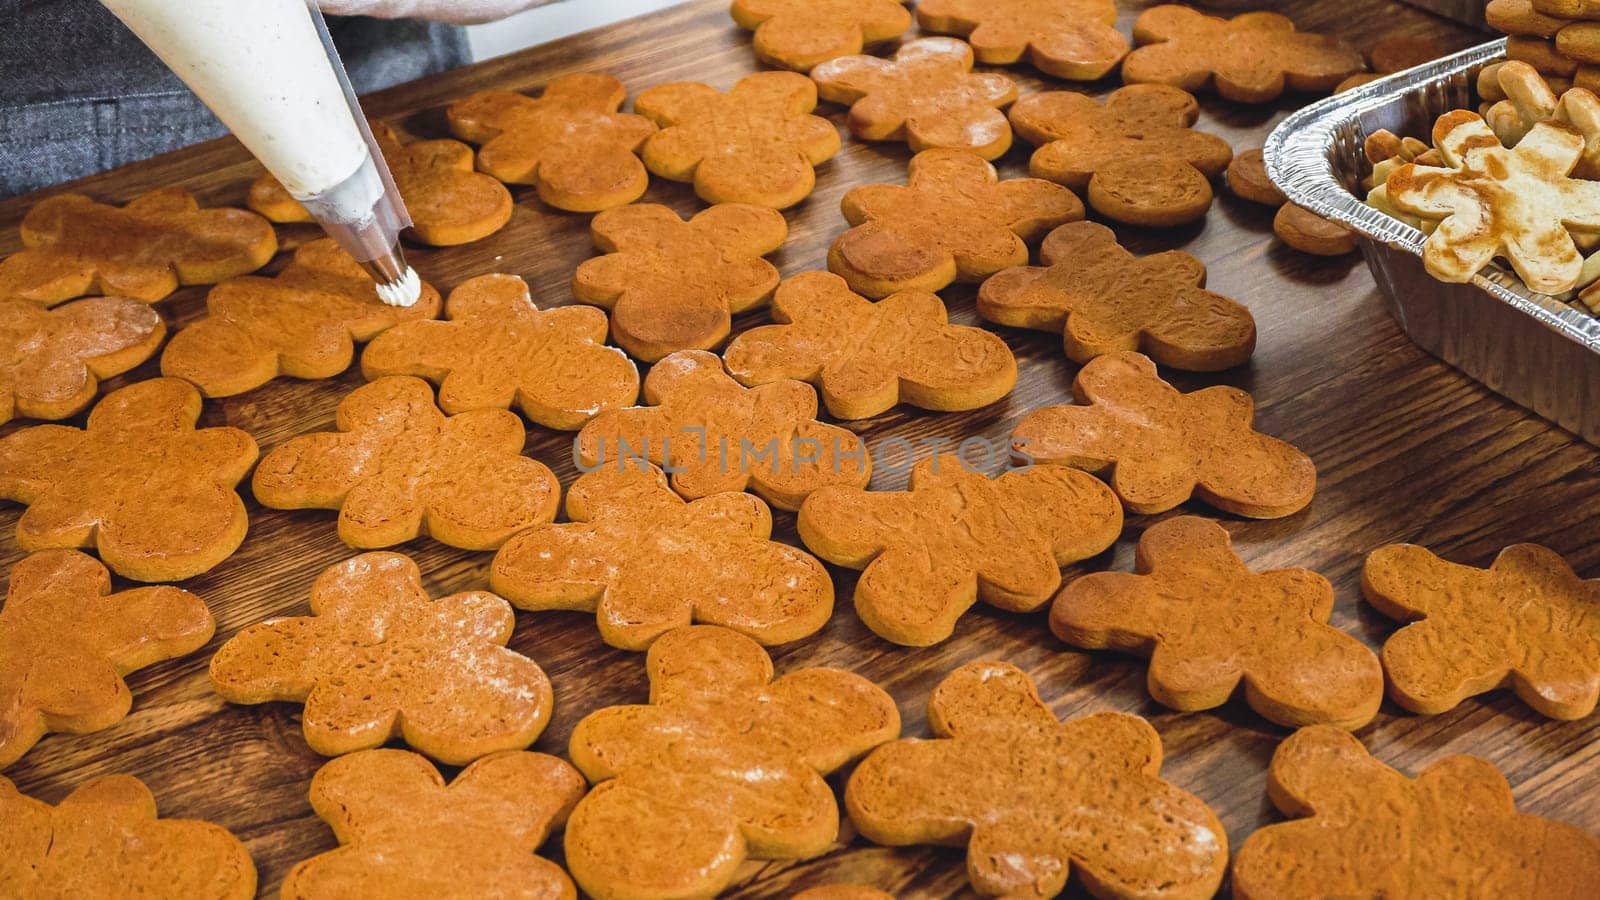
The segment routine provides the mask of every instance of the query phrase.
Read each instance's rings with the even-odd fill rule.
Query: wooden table
[[[1307,450],[1321,470],[1318,497],[1305,512],[1276,522],[1227,521],[1241,554],[1255,567],[1307,566],[1331,578],[1339,593],[1334,622],[1376,648],[1395,627],[1359,599],[1358,572],[1365,553],[1390,542],[1417,541],[1456,561],[1484,566],[1506,544],[1534,540],[1561,552],[1585,575],[1600,575],[1600,462],[1595,449],[1501,399],[1423,353],[1396,330],[1358,256],[1325,261],[1274,244],[1268,210],[1223,195],[1202,226],[1162,233],[1117,229],[1139,253],[1181,246],[1210,265],[1211,286],[1250,305],[1258,321],[1261,343],[1250,366],[1219,376],[1177,378],[1184,390],[1223,381],[1254,393],[1260,427]],[[241,551],[207,575],[185,583],[211,603],[220,627],[206,650],[135,674],[133,714],[110,729],[82,737],[50,735],[6,773],[23,791],[54,802],[86,778],[113,772],[135,773],[151,786],[165,814],[220,822],[247,842],[269,895],[294,863],[335,844],[306,801],[308,782],[323,760],[304,746],[297,705],[228,706],[207,687],[209,655],[235,631],[269,616],[305,613],[308,586],[321,569],[353,554],[335,536],[331,512],[270,512],[251,502],[251,531]],[[1208,714],[1173,714],[1147,698],[1143,660],[1069,651],[1049,634],[1044,617],[974,608],[947,642],[924,650],[895,647],[869,633],[849,608],[854,572],[836,571],[840,607],[824,632],[774,653],[779,670],[816,664],[852,668],[897,697],[908,735],[926,735],[924,707],[933,685],[958,664],[980,658],[1007,659],[1030,672],[1055,710],[1065,717],[1111,708],[1149,717],[1165,740],[1165,776],[1213,805],[1235,847],[1256,828],[1279,819],[1264,795],[1265,766],[1284,732],[1236,701]],[[478,88],[533,90],[563,72],[603,69],[624,78],[632,93],[661,82],[697,78],[722,88],[757,68],[744,33],[728,20],[725,0],[706,0],[375,95],[366,109],[419,136],[444,136],[444,106]],[[1359,735],[1380,759],[1410,773],[1450,753],[1476,753],[1504,770],[1523,809],[1600,830],[1600,716],[1569,724],[1546,721],[1502,690],[1435,717],[1411,716],[1390,703]],[[533,749],[561,754],[578,719],[599,707],[645,700],[642,656],[605,647],[588,614],[521,614],[512,646],[537,660],[554,679],[555,720]],[[525,275],[542,304],[569,303],[569,275],[592,252],[584,216],[554,213],[523,188],[506,229],[471,246],[410,252],[416,267],[441,290],[488,271]],[[805,863],[748,864],[737,885],[748,896],[780,896],[816,882],[859,881],[917,897],[964,892],[963,853],[929,847],[890,851],[849,837],[840,846]],[[1068,400],[1075,367],[1062,358],[1059,336],[1008,330],[1003,334],[1022,362],[1020,384],[1008,399],[982,411],[944,416],[899,409],[853,426],[868,436],[1007,436],[1024,412]],[[821,167],[816,195],[788,214],[792,236],[776,260],[786,275],[823,267],[825,247],[843,226],[838,200],[854,184],[903,181],[907,151],[848,140],[838,157]],[[208,203],[240,203],[257,165],[229,138],[84,180],[74,188],[117,202],[162,185],[184,184]],[[299,433],[332,427],[335,404],[362,379],[353,371],[327,382],[281,380],[237,398],[207,403],[203,423],[242,426],[267,450]],[[1308,30],[1339,31],[1362,48],[1390,32],[1432,36],[1454,50],[1483,38],[1392,0],[1276,3]],[[489,557],[421,540],[400,548],[417,559],[434,594],[486,587]],[[1242,149],[1258,145],[1295,101],[1249,109],[1207,98],[1202,124]],[[533,427],[528,450],[571,482],[570,437]],[[1130,568],[1134,542],[1149,520],[1134,517],[1116,549],[1081,569]],[[188,324],[202,308],[204,290],[187,288],[160,306],[174,327]],[[17,248],[16,224],[34,197],[0,203],[0,253]],[[689,213],[700,207],[686,186],[656,181],[647,197]],[[11,535],[19,509],[10,503],[0,510],[0,561],[7,569],[22,556]],[[944,291],[954,319],[975,323],[973,287]],[[1029,149],[1019,144],[1000,164],[1010,176],[1024,173]],[[875,488],[902,488],[904,476],[880,472]],[[781,538],[795,543],[792,515],[778,514]],[[1049,86],[1019,69],[1024,94]],[[1145,3],[1124,1],[1124,31]],[[155,376],[154,362],[118,382]],[[740,318],[738,328],[764,321],[760,312]],[[824,109],[843,130],[842,109]]]

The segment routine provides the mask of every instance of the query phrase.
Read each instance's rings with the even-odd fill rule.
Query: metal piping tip
[[[379,255],[373,259],[361,262],[362,267],[377,281],[377,292],[383,302],[391,306],[410,307],[420,298],[421,288],[420,276],[406,262],[400,243],[397,239],[387,252]]]

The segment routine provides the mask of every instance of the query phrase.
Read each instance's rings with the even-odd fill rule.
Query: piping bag
[[[406,262],[398,236],[413,223],[374,140],[323,19],[313,0],[100,0],[170,67],[322,226],[329,235],[374,277],[380,299],[392,306],[411,306],[420,296],[420,277]]]

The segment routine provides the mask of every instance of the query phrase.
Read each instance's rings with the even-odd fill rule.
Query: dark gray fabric
[[[143,44],[96,0],[0,0],[0,199],[134,161],[223,134],[223,126]],[[363,93],[422,77],[470,61],[465,35],[459,27],[409,20],[330,18],[328,22],[354,86]]]

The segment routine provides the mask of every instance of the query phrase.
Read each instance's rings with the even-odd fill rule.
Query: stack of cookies
[[[1510,59],[1528,63],[1548,78],[1557,92],[1573,85],[1593,90],[1600,87],[1600,0],[1489,0],[1485,14],[1490,25],[1508,35],[1507,55]]]

